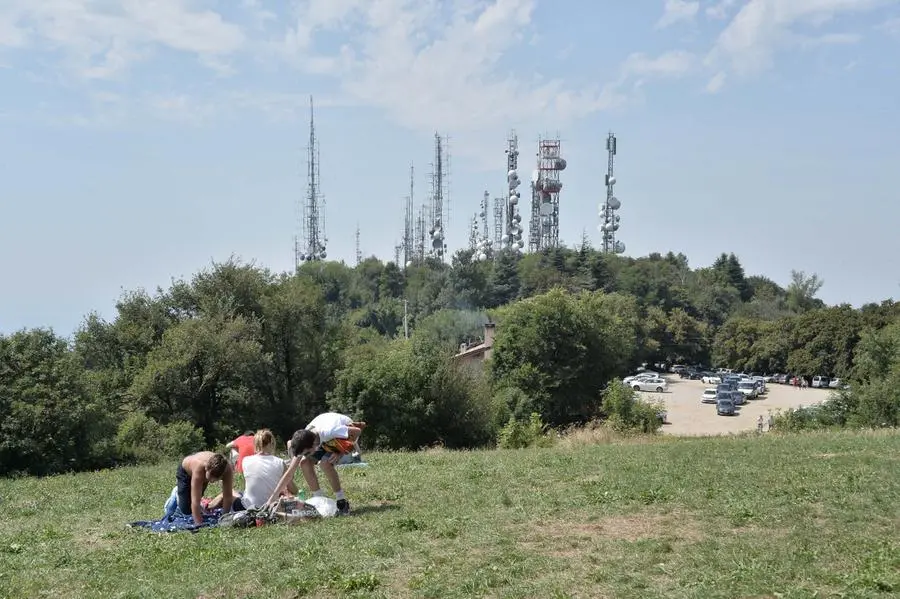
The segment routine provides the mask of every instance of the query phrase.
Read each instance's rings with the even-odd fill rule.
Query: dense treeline
[[[448,265],[433,261],[404,270],[370,257],[354,268],[335,262],[308,263],[291,277],[231,260],[151,294],[138,290],[121,296],[111,323],[91,314],[70,340],[43,329],[21,331],[0,339],[0,473],[52,473],[172,455],[223,442],[244,429],[267,425],[284,438],[320,411],[337,408],[368,420],[367,443],[381,448],[417,448],[440,442],[452,448],[492,444],[509,420],[527,422],[535,413],[549,425],[568,425],[600,416],[601,394],[611,379],[646,361],[724,366],[751,371],[836,376],[856,382],[852,394],[878,396],[888,407],[878,412],[881,422],[896,425],[900,368],[900,304],[828,307],[815,297],[822,281],[797,271],[787,289],[762,276],[747,276],[736,256],[723,254],[710,267],[691,269],[684,254],[653,255],[637,259],[600,254],[584,242],[581,247],[520,256],[506,251],[491,261],[472,261],[470,251],[459,251]],[[488,318],[498,323],[493,356],[485,369],[463,368],[451,358],[463,341],[477,337]]]

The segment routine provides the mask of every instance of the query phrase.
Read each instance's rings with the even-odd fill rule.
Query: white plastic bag
[[[336,500],[323,496],[316,496],[302,500],[305,504],[313,506],[322,517],[334,517],[337,513],[338,509]]]

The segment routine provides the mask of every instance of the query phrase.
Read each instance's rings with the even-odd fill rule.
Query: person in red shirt
[[[235,464],[235,468],[236,472],[242,473],[242,463],[244,458],[255,454],[254,442],[254,431],[246,431],[243,435],[226,444],[226,448],[231,450],[237,453]]]

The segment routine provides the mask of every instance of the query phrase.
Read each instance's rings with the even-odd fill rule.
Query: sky
[[[425,201],[435,131],[450,138],[450,251],[466,246],[469,226],[485,190],[495,197],[506,191],[506,136],[515,129],[527,182],[540,137],[559,137],[568,168],[562,173],[560,241],[571,247],[586,233],[596,247],[600,242],[598,204],[605,198],[606,135],[613,130],[617,136],[616,177],[625,255],[636,257],[670,250],[687,254],[692,267],[708,266],[720,252],[735,252],[748,274],[763,274],[786,286],[792,269],[818,274],[825,282],[818,296],[830,304],[880,301],[900,295],[897,172],[900,153],[900,0],[22,0],[0,0],[0,334],[41,325],[69,336],[92,310],[111,320],[123,291],[163,286],[233,257],[281,272],[292,270],[298,203],[305,196],[310,94],[314,99],[329,258],[355,264],[355,230],[359,226],[361,252],[389,261],[401,236],[410,165],[415,165],[415,202]]]

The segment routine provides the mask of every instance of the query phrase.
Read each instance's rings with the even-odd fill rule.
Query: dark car
[[[730,399],[721,398],[717,400],[716,407],[717,411],[717,415],[735,415],[736,411],[734,402]]]

